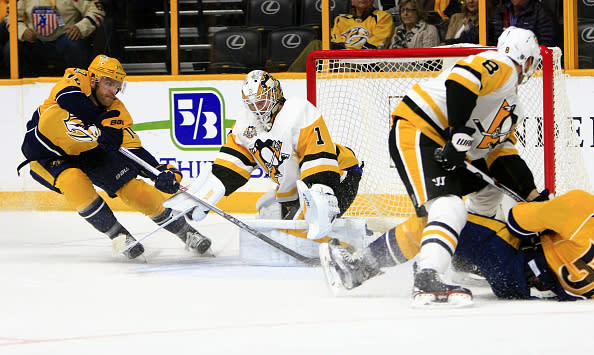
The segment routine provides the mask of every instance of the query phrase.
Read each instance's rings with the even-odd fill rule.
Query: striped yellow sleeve
[[[513,68],[506,63],[490,58],[486,58],[476,54],[469,62],[465,59],[458,60],[455,67],[449,75],[447,80],[452,80],[460,84],[478,96],[485,96],[495,91],[503,86],[507,81],[513,72]]]
[[[335,145],[332,141],[327,127],[321,116],[310,125],[300,130],[299,139],[297,147],[297,153],[299,157],[301,168],[301,180],[317,173],[328,171],[340,174],[338,167]]]
[[[214,164],[227,168],[240,175],[247,180],[249,180],[252,171],[256,163],[250,152],[244,147],[236,142],[236,137],[233,132],[228,135],[226,144],[220,150],[214,162]]]
[[[558,233],[565,239],[569,239],[591,214],[594,203],[594,196],[582,190],[572,190],[572,191],[556,197],[548,201],[528,203],[521,203],[513,207],[512,211],[514,219],[520,227],[528,231],[533,231],[537,232],[549,229]]]

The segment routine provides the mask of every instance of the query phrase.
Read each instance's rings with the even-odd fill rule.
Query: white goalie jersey
[[[319,110],[306,100],[299,98],[288,98],[274,120],[274,124],[270,130],[266,131],[259,120],[246,108],[237,121],[228,137],[227,142],[218,154],[213,166],[213,172],[230,176],[217,176],[226,186],[229,179],[241,177],[237,186],[247,182],[253,170],[258,166],[277,184],[277,202],[290,201],[298,199],[296,180],[323,183],[325,174],[338,174],[334,177],[340,176],[341,170],[357,164],[357,160],[349,149],[334,144]],[[227,195],[231,192],[227,187]]]
[[[479,54],[458,60],[451,68],[445,70],[434,80],[425,81],[414,85],[407,95],[428,117],[423,117],[419,115],[410,115],[410,106],[399,105],[392,115],[406,117],[427,136],[441,145],[445,144],[446,130],[449,126],[448,122],[445,84],[446,80],[452,80],[462,85],[478,96],[475,107],[465,125],[475,130],[473,135],[474,141],[467,155],[472,160],[484,158],[496,150],[496,154],[517,154],[515,147],[516,139],[514,135],[515,130],[524,118],[519,109],[517,96],[518,74],[513,61],[507,56],[496,51],[486,51]]]

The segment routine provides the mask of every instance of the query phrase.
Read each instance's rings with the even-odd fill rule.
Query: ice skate
[[[118,236],[112,239],[112,244],[113,254],[116,255],[130,245],[136,242],[136,239],[129,234],[120,232]],[[121,254],[125,255],[129,259],[134,259],[143,254],[144,252],[144,247],[140,242],[135,245]]]
[[[198,254],[203,255],[208,251],[211,245],[211,240],[194,229],[192,228],[186,233],[186,237],[185,241],[186,245],[186,250],[192,250],[197,252]]]
[[[473,304],[471,291],[465,288],[455,285],[449,285],[442,281],[436,271],[432,269],[422,269],[414,272],[413,302],[412,305],[415,308],[421,308],[438,306],[453,307],[465,307]],[[416,269],[416,265],[413,267]]]
[[[345,248],[341,246],[338,239],[332,239],[327,243],[320,244],[319,249],[321,264],[330,287],[335,293],[341,289],[350,290],[361,285],[365,281],[381,273],[382,273],[372,256],[367,253],[354,253],[352,248]]]

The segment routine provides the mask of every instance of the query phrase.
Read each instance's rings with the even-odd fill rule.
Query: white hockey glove
[[[185,211],[193,206],[197,206],[192,211],[191,219],[195,221],[200,221],[204,219],[210,210],[205,207],[194,198],[191,196],[195,196],[207,202],[212,205],[214,205],[225,195],[225,188],[222,182],[208,170],[199,175],[199,177],[187,186],[187,192],[181,191],[164,202],[164,207],[179,211]]]
[[[320,184],[314,184],[309,190],[303,181],[298,180],[296,183],[299,192],[301,208],[305,210],[305,219],[309,226],[307,238],[313,240],[321,238],[327,235],[331,230],[333,221],[340,212],[337,199],[332,189],[326,185]]]
[[[256,204],[256,208],[258,212],[258,218],[263,219],[282,219],[282,208],[281,204],[277,201],[276,194],[277,189],[274,189],[269,191],[259,198]]]

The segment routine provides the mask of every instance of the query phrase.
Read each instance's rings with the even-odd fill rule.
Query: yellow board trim
[[[409,197],[404,194],[395,195],[383,194],[359,194],[349,210],[345,213],[345,217],[370,217],[403,218],[408,217],[414,214],[414,209]],[[22,211],[26,210],[49,211],[74,211],[68,204],[64,197],[52,191],[1,191],[0,196],[0,211]],[[238,191],[229,196],[225,196],[217,203],[217,207],[228,213],[253,214],[258,213],[255,207],[257,200],[265,193],[261,192],[246,192]],[[113,199],[108,197],[103,191],[98,191],[100,195],[114,211],[133,211],[118,198]],[[377,211],[392,211],[394,215],[378,215]],[[163,194],[166,197],[172,196]]]

